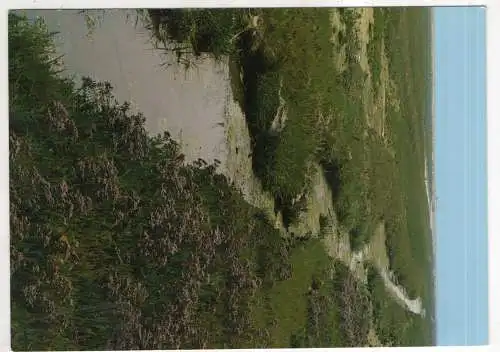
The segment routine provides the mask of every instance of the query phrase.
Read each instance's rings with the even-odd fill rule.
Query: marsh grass
[[[143,116],[130,114],[127,104],[118,104],[114,99],[111,85],[86,79],[78,86],[57,76],[53,68],[50,36],[41,22],[32,24],[25,18],[9,14],[9,77],[10,93],[9,116],[10,180],[12,347],[16,349],[135,349],[256,346],[259,339],[250,322],[248,305],[254,295],[269,283],[287,279],[289,265],[286,244],[280,234],[260,212],[244,201],[240,192],[232,188],[224,176],[215,173],[216,166],[200,161],[191,165],[184,165],[178,144],[167,133],[153,137],[146,135]]]
[[[356,30],[359,13],[352,9],[338,9],[344,28],[334,33],[338,43],[332,43],[328,9],[304,9],[251,9],[263,19],[257,41],[252,31],[244,32],[229,51],[241,69],[234,71],[243,74],[242,88],[238,95],[246,117],[253,144],[252,155],[254,172],[262,180],[264,187],[275,195],[277,208],[286,214],[285,222],[290,223],[297,219],[300,209],[293,207],[292,200],[308,189],[311,170],[308,166],[311,160],[319,161],[332,190],[335,210],[340,223],[349,233],[351,248],[357,250],[370,241],[376,224],[383,220],[386,224],[387,239],[386,244],[391,268],[411,296],[421,295],[428,306],[432,305],[431,263],[426,260],[431,249],[423,177],[423,151],[424,135],[422,119],[428,113],[429,43],[429,17],[426,9],[375,9],[367,56],[376,95],[381,83],[381,54],[383,49],[388,58],[389,76],[397,88],[396,97],[402,104],[399,113],[390,107],[390,100],[386,105],[388,145],[367,128],[364,116],[372,110],[366,107],[362,97],[367,75],[360,67],[357,57],[360,45]],[[387,320],[387,326],[393,326],[401,318],[411,322],[408,329],[414,329],[416,338],[404,340],[413,344],[418,340],[428,345],[432,339],[430,321],[422,322],[404,315]],[[269,127],[279,106],[278,92],[280,88],[287,107],[286,127],[278,135],[269,133]],[[340,70],[334,65],[336,52],[343,47],[346,51],[346,69]],[[244,30],[240,28],[231,27],[234,33]],[[392,343],[391,339],[383,337],[383,342]],[[203,12],[198,12],[196,16],[204,16]],[[389,334],[387,328],[380,333]],[[210,12],[210,17],[220,13]]]
[[[57,76],[53,64],[51,39],[42,23],[32,24],[25,18],[9,14],[9,103],[10,181],[12,346],[16,349],[139,349],[288,347],[293,334],[306,328],[308,346],[341,346],[361,343],[364,334],[353,330],[362,319],[361,310],[342,312],[359,300],[358,288],[346,275],[337,277],[337,285],[344,288],[340,295],[329,280],[331,262],[318,239],[283,238],[264,213],[245,202],[241,192],[231,187],[224,176],[216,173],[216,165],[200,161],[186,165],[178,145],[166,131],[163,135],[147,136],[144,127],[145,116],[130,114],[128,103],[120,104],[114,100],[111,84],[84,79],[81,87]],[[323,292],[317,297],[308,297],[309,288]],[[318,313],[321,324],[315,324]]]
[[[192,57],[208,54],[217,59],[230,55],[233,93],[245,113],[252,142],[252,164],[265,189],[273,193],[277,210],[281,211],[287,224],[294,223],[303,209],[295,199],[310,188],[311,163],[317,161],[322,165],[332,190],[335,211],[342,227],[349,231],[351,248],[358,249],[370,241],[376,223],[386,222],[387,248],[391,269],[411,296],[421,295],[427,307],[432,307],[433,293],[431,281],[432,263],[426,261],[431,248],[423,178],[423,117],[427,112],[429,58],[429,38],[425,34],[428,29],[428,14],[422,9],[376,9],[368,49],[368,61],[375,88],[380,83],[382,39],[389,66],[389,75],[397,87],[397,98],[402,102],[400,112],[387,108],[387,129],[389,147],[396,152],[394,157],[383,142],[367,128],[362,90],[367,77],[356,58],[359,48],[355,25],[358,13],[350,9],[338,9],[346,28],[336,33],[337,43],[332,43],[330,17],[327,9],[298,8],[294,9],[195,9],[185,10],[157,9],[148,11],[153,35],[168,49],[175,53],[178,61],[190,66]],[[250,315],[255,325],[248,339],[226,340],[234,331],[225,330],[219,323],[225,314],[215,315],[206,320],[215,337],[212,346],[286,346],[294,333],[294,345],[331,344],[338,346],[348,344],[346,335],[328,336],[323,332],[308,326],[308,312],[331,302],[330,298],[319,298],[313,302],[305,296],[288,297],[286,291],[276,289],[283,286],[295,293],[304,291],[313,278],[323,273],[319,266],[303,264],[314,258],[324,258],[324,249],[312,244],[304,244],[302,252],[291,252],[291,275],[285,263],[273,234],[269,243],[261,245],[262,251],[242,251],[241,256],[274,268],[270,277],[260,277],[266,284],[245,302],[255,306]],[[432,344],[431,310],[425,320],[409,316],[392,302],[377,310],[379,338],[386,344]],[[41,69],[37,60],[21,69],[13,66],[14,77],[31,77],[26,81],[11,84],[24,84],[27,94],[11,97],[23,102],[11,113],[29,120],[32,108],[40,104],[33,96],[54,94],[52,89],[33,91],[33,76],[46,75],[40,82],[53,81],[52,75]],[[239,233],[246,233],[243,224],[232,224],[218,213],[220,194],[232,194],[214,175],[214,188],[202,186],[204,197],[201,201],[214,224],[230,226]],[[269,130],[280,104],[280,93],[285,101],[288,117],[280,134]],[[339,47],[345,47],[347,60],[345,71],[335,66]],[[340,313],[331,318],[318,317],[335,331],[340,331]],[[404,321],[408,333],[404,339],[396,339],[397,325]],[[372,301],[388,300],[386,291],[372,290]],[[236,201],[238,195],[223,199],[239,209],[246,209]],[[30,43],[49,43],[42,38],[33,37]],[[248,219],[249,211],[237,210],[242,219]],[[129,174],[138,178],[142,171],[137,168]],[[13,122],[24,130],[29,123]],[[260,234],[270,231],[264,224]],[[206,178],[211,171],[199,171]],[[216,283],[208,297],[219,287]],[[276,283],[276,277],[285,278],[290,277]],[[62,85],[60,89],[67,90],[69,85]],[[28,62],[17,55],[16,60]],[[274,255],[265,257],[266,250]]]

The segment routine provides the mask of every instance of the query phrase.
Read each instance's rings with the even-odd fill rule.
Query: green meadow
[[[12,349],[134,349],[383,346],[434,345],[434,296],[432,246],[423,168],[430,134],[424,121],[430,111],[431,65],[430,9],[422,8],[329,9],[325,8],[255,9],[155,9],[145,11],[152,35],[176,54],[179,65],[191,66],[190,55],[210,54],[215,61],[229,57],[232,93],[244,114],[252,145],[251,160],[253,172],[273,198],[275,212],[282,214],[285,230],[298,224],[308,205],[296,198],[311,191],[319,164],[331,192],[336,227],[347,236],[351,253],[373,247],[363,266],[365,280],[356,275],[342,259],[329,256],[324,233],[294,233],[278,230],[263,210],[251,205],[233,185],[212,166],[201,161],[188,165],[182,161],[181,146],[167,133],[149,137],[144,128],[144,116],[130,113],[128,104],[112,103],[113,86],[88,79],[81,86],[59,77],[53,65],[52,38],[41,23],[32,24],[20,16],[9,14],[9,93]],[[426,317],[408,312],[388,291],[378,269],[384,262],[410,298],[421,297]],[[319,216],[322,229],[328,222],[326,216]]]

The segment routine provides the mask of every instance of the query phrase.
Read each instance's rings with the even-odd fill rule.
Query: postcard
[[[486,188],[486,9],[479,7],[271,7],[267,8],[18,9],[8,12],[8,37],[11,347],[16,350],[116,350],[439,346],[488,344],[487,213]]]

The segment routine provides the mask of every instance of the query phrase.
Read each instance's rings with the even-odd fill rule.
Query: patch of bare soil
[[[383,347],[383,346],[379,339],[373,326],[371,327],[370,327],[368,335],[368,342],[370,347]]]
[[[369,68],[367,52],[367,47],[370,40],[370,33],[369,29],[371,23],[372,25],[374,21],[373,12],[373,8],[369,7],[365,8],[358,8],[357,10],[360,15],[359,19],[357,21],[357,27],[358,37],[360,44],[360,64],[363,70],[367,73],[369,73]]]
[[[334,213],[333,206],[332,193],[330,188],[328,185],[320,166],[316,164],[310,166],[313,169],[311,181],[312,187],[310,191],[306,196],[307,206],[307,210],[300,214],[298,224],[291,225],[289,231],[298,234],[308,234],[316,236],[321,232],[319,219],[320,215],[324,215],[330,220],[329,223],[333,226],[332,218]]]
[[[228,85],[226,93],[224,118],[227,156],[226,163],[226,175],[242,193],[247,201],[253,205],[264,210],[269,217],[275,222],[275,227],[284,231],[283,223],[280,215],[276,216],[274,213],[274,200],[270,193],[263,190],[260,180],[254,174],[252,169],[251,148],[250,138],[244,115],[239,105],[234,101],[232,91]]]

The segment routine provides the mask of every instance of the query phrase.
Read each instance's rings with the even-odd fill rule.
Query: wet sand
[[[161,65],[169,59],[161,51],[154,49],[148,30],[142,27],[140,23],[136,27],[134,21],[127,18],[127,14],[135,15],[134,10],[106,10],[103,20],[90,35],[83,15],[79,14],[77,10],[25,10],[26,15],[30,18],[37,16],[43,17],[50,31],[61,32],[55,38],[56,48],[59,53],[64,55],[63,61],[67,75],[88,76],[99,81],[108,81],[114,86],[113,93],[120,103],[127,101],[131,102],[132,110],[142,112],[146,118],[145,129],[152,134],[158,134],[168,129],[173,138],[181,142],[186,159],[190,161],[202,158],[209,162],[217,158],[224,167],[227,153],[225,149],[225,129],[220,123],[224,123],[224,110],[229,84],[229,74],[227,65],[217,65],[211,60],[199,60],[196,68],[185,72],[181,65],[166,67]]]

